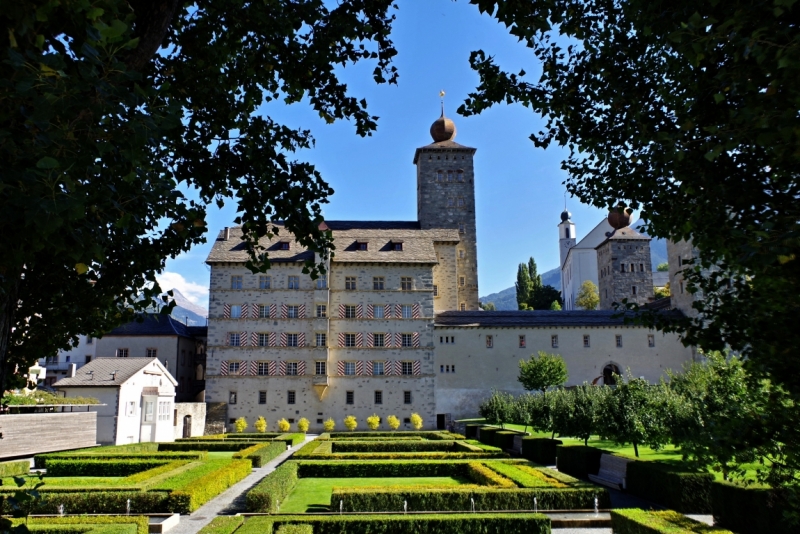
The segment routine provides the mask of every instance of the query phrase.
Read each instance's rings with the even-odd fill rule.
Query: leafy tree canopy
[[[669,264],[666,262],[662,262],[657,265],[657,271],[662,272],[668,272],[669,270]]]
[[[598,287],[590,280],[585,280],[582,284],[575,302],[576,305],[586,310],[595,310],[599,306],[600,300]]]
[[[562,385],[567,381],[568,377],[567,366],[563,359],[560,355],[547,353],[543,351],[539,351],[537,356],[532,356],[527,360],[519,360],[520,371],[517,379],[527,391],[540,391],[545,394],[548,388]]]
[[[376,83],[396,81],[392,58],[390,0],[341,0],[332,4],[311,0],[253,2],[234,0],[183,2],[176,0],[34,0],[4,3],[0,14],[3,57],[0,66],[0,206],[0,303],[0,393],[7,387],[10,372],[76,342],[79,334],[99,335],[126,321],[161,292],[154,279],[167,260],[206,239],[205,206],[230,200],[237,204],[253,271],[269,267],[267,255],[257,244],[258,238],[276,230],[271,222],[279,218],[292,235],[325,258],[332,248],[330,234],[320,229],[321,205],[332,191],[312,165],[294,159],[293,152],[313,145],[310,131],[292,129],[256,112],[265,102],[306,102],[327,122],[350,119],[358,135],[370,135],[378,118],[367,112],[367,102],[350,95],[336,74],[339,67],[371,59]],[[189,189],[200,200],[194,201],[183,193]]]

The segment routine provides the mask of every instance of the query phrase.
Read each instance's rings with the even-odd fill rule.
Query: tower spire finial
[[[445,94],[446,94],[444,90],[441,90],[439,94],[441,102],[441,116],[444,117],[444,98]]]

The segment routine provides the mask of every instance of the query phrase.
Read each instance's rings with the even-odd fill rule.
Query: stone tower
[[[457,278],[454,282],[458,290],[458,309],[469,310],[479,310],[476,227],[474,175],[473,159],[476,149],[455,143],[456,128],[452,120],[445,118],[443,108],[442,113],[429,129],[434,142],[417,149],[413,161],[417,168],[417,217],[422,229],[443,228],[458,229],[460,238],[457,255]]]
[[[596,247],[597,256],[600,304],[599,309],[604,310],[614,309],[614,303],[621,303],[623,299],[642,305],[652,301],[654,296],[652,274],[650,246],[650,238],[639,233],[631,227],[627,226],[616,230],[604,241]]]
[[[569,250],[576,245],[576,235],[575,224],[570,220],[571,214],[565,209],[561,214],[561,221],[558,226],[559,236],[560,265],[563,266]]]

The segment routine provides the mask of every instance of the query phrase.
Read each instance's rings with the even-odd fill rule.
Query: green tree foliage
[[[668,272],[669,270],[669,264],[666,262],[662,262],[657,265],[657,271],[660,272]]]
[[[593,386],[585,383],[567,391],[571,398],[569,405],[570,411],[565,423],[559,428],[559,435],[583,439],[585,444],[588,444],[588,440],[591,436],[599,433],[601,408],[604,404],[611,390],[608,386]]]
[[[479,414],[491,424],[498,425],[504,428],[504,424],[511,421],[514,417],[512,410],[514,407],[513,401],[514,399],[512,395],[508,393],[497,391],[493,391],[490,397],[482,402],[479,406]]]
[[[234,426],[237,433],[243,433],[248,427],[248,423],[245,417],[240,417],[235,420]]]
[[[520,360],[519,364],[520,368],[518,380],[527,391],[542,391],[543,397],[548,388],[564,385],[568,378],[567,366],[563,359],[560,355],[547,353],[543,351],[539,351],[537,356],[532,356],[527,360]]]
[[[591,280],[586,280],[581,285],[575,304],[585,310],[595,310],[599,306],[600,300],[598,287]]]
[[[554,302],[561,306],[561,293],[551,285],[543,285],[535,292],[533,299],[533,308],[539,310],[550,310]]]
[[[486,311],[496,311],[496,307],[494,303],[492,302],[486,302],[488,303],[483,303],[481,304],[481,308]]]
[[[533,287],[528,268],[525,264],[521,263],[518,268],[517,280],[515,284],[516,290],[516,296],[518,304],[518,308],[521,310],[528,309],[531,298]]]
[[[161,293],[154,276],[170,258],[206,240],[206,205],[235,201],[253,270],[266,270],[270,261],[257,239],[277,230],[271,222],[280,219],[299,242],[327,258],[332,236],[320,227],[322,205],[332,190],[312,165],[294,158],[293,152],[313,146],[311,131],[290,128],[256,112],[266,102],[296,103],[305,100],[327,123],[348,118],[359,135],[369,135],[376,127],[376,118],[367,112],[367,103],[352,96],[336,76],[344,67],[362,60],[373,61],[375,82],[396,81],[392,58],[390,0],[342,0],[329,5],[318,1],[274,2],[143,0],[7,1],[0,10],[2,61],[0,65],[0,206],[0,251],[0,394],[10,385],[9,376],[16,366],[24,368],[39,357],[76,344],[78,334],[100,335],[129,320]],[[305,269],[316,274],[313,261]]]
[[[538,274],[538,269],[534,258],[530,256],[528,264],[520,263],[518,269],[516,287],[516,296],[519,310],[546,310],[551,309],[551,305],[555,301],[561,304],[561,296],[559,291],[552,286],[548,285],[543,285],[541,275]]]
[[[551,303],[550,308],[550,310],[553,311],[561,311],[562,309],[561,304],[560,306],[559,301],[555,300]]]

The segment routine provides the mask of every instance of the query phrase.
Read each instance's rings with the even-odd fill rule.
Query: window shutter
[[[340,304],[339,307],[339,318],[342,319],[346,317],[346,308],[344,304]]]
[[[304,361],[299,361],[297,365],[297,374],[300,375],[305,375],[306,367],[306,362]]]
[[[395,347],[401,347],[402,345],[402,334],[400,333],[395,333],[394,337],[395,339]]]
[[[269,307],[269,317],[272,318],[277,318],[277,305],[272,303]]]
[[[337,361],[337,372],[338,376],[344,376],[345,374],[345,364],[343,361],[339,361],[338,363]]]
[[[306,318],[306,309],[305,304],[301,304],[298,308],[298,318],[302,319]]]
[[[241,305],[241,310],[240,319],[247,319],[249,315],[249,303],[245,303]]]
[[[366,340],[366,347],[371,348],[375,347],[374,346],[374,335],[371,333],[364,333],[363,335]]]
[[[252,304],[250,308],[250,318],[253,319],[258,319],[259,317],[259,305],[257,304]]]
[[[356,361],[356,374],[359,375],[363,375],[363,362],[361,361]]]
[[[367,313],[366,317],[369,319],[373,319],[374,317],[374,305],[370,304],[368,304],[367,307]]]
[[[258,373],[258,362],[254,361],[250,361],[249,364],[249,374],[252,376],[256,376]]]
[[[240,346],[244,347],[248,345],[247,333],[246,331],[242,331],[241,333],[240,331]]]
[[[250,345],[256,347],[254,346],[258,346],[258,333],[254,332],[251,333],[250,341]]]
[[[345,334],[343,333],[339,333],[338,336],[339,347],[345,347]]]
[[[399,376],[402,375],[402,362],[400,361],[394,361],[394,374]]]
[[[384,362],[384,374],[387,375],[393,375],[394,373],[394,361],[390,360],[388,360]]]
[[[287,345],[287,334],[284,332],[283,331],[280,335],[280,346],[282,347],[286,347]]]
[[[373,373],[373,362],[371,361],[366,361],[365,363],[366,371],[366,375],[372,375]]]
[[[421,315],[420,310],[420,306],[418,303],[414,303],[412,309],[412,316],[415,320],[416,319],[420,318]]]
[[[413,347],[418,348],[420,347],[420,334],[417,332],[412,333]]]
[[[305,333],[299,333],[298,335],[298,339],[297,346],[300,347],[305,347]]]
[[[223,318],[228,319],[230,319],[231,315],[231,305],[229,304],[224,304],[223,307]]]
[[[421,375],[421,362],[420,360],[416,360],[414,361],[413,362],[413,375],[417,376]]]
[[[387,318],[391,318],[392,314],[391,312],[392,308],[392,305],[390,304],[386,304],[384,307],[384,317]]]
[[[286,362],[282,361],[278,362],[278,375],[281,376],[285,376],[286,374]]]
[[[363,347],[363,334],[361,333],[357,333],[356,336],[356,347]]]
[[[276,346],[277,342],[277,336],[275,332],[272,332],[268,334],[268,344],[273,347]]]
[[[268,364],[268,371],[269,375],[274,376],[276,375],[277,371],[277,362],[275,361],[269,361]]]
[[[387,348],[391,347],[392,341],[392,337],[393,337],[391,333],[387,332],[384,336],[384,347]]]
[[[288,308],[286,304],[282,304],[281,307],[281,317],[282,319],[286,319],[288,316]]]
[[[223,376],[227,376],[229,367],[228,363],[230,363],[227,361],[221,361],[220,364],[220,375]]]
[[[394,314],[394,318],[402,318],[402,305],[400,304],[395,304],[394,309],[395,307]]]
[[[363,306],[362,304],[358,304],[356,308],[356,318],[361,319],[363,318]]]

